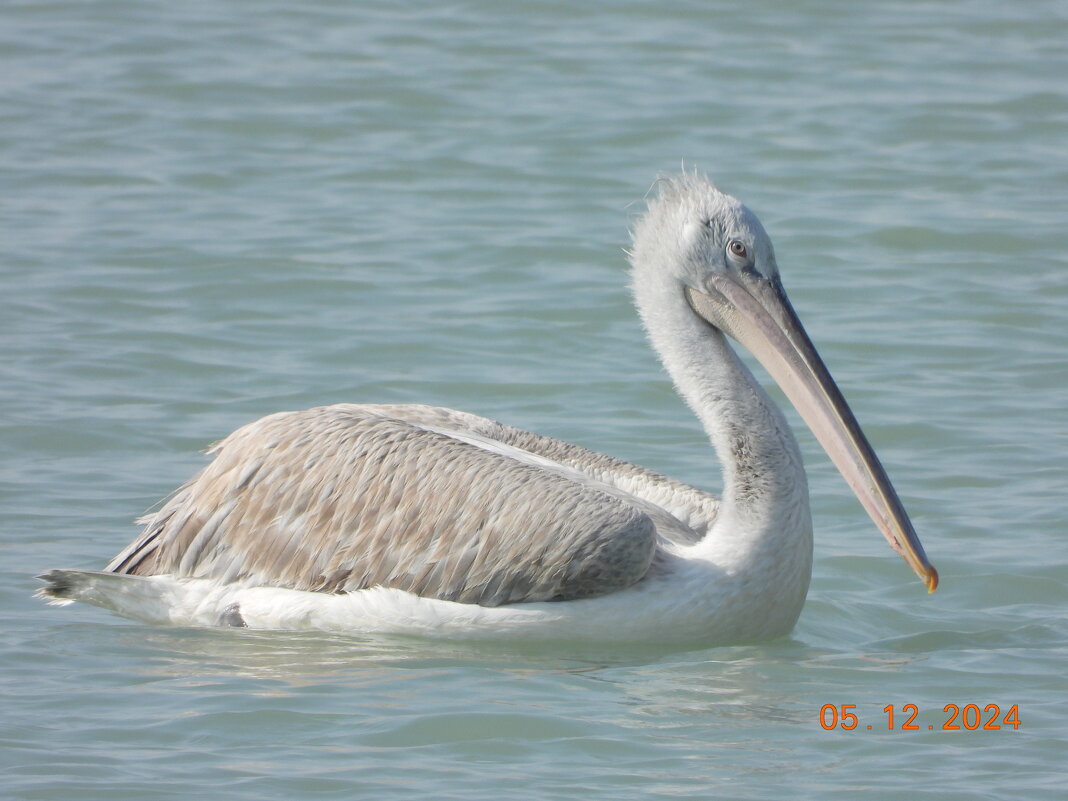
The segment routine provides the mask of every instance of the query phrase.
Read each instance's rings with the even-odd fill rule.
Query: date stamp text
[[[823,729],[829,731],[836,729],[849,730],[863,729],[868,730],[906,731],[915,730],[998,730],[1007,729],[1018,730],[1021,725],[1018,704],[1013,704],[1004,711],[998,704],[990,703],[981,707],[977,704],[946,704],[937,723],[920,724],[916,721],[921,712],[916,704],[908,703],[899,706],[889,704],[882,708],[883,715],[876,724],[860,720],[856,704],[824,704],[819,711],[819,722]]]

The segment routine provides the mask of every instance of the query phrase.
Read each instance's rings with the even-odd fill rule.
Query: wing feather
[[[366,405],[361,408],[405,420],[420,426],[462,434],[471,439],[486,439],[535,457],[544,466],[564,470],[568,468],[584,478],[615,489],[617,497],[647,501],[662,513],[657,521],[662,537],[684,544],[691,544],[701,538],[714,522],[720,506],[720,500],[709,493],[647,468],[557,439],[510,426],[472,414],[445,408],[420,405]],[[663,513],[671,517],[671,521],[663,520]]]
[[[238,430],[211,449],[215,459],[144,522],[142,535],[113,559],[107,570],[142,575],[164,574],[340,593],[379,585],[404,589],[429,597],[486,605],[595,596],[631,586],[645,575],[657,550],[658,528],[688,529],[672,517],[673,526],[653,517],[671,517],[660,508],[624,493],[616,484],[584,471],[583,458],[553,460],[563,451],[549,440],[470,415],[427,407],[337,406],[269,416]]]

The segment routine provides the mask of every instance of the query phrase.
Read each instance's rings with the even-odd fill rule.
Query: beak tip
[[[937,571],[933,566],[927,565],[924,577],[923,578],[929,594],[935,592],[938,586],[939,580],[939,576]]]

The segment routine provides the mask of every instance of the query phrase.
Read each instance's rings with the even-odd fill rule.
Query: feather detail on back
[[[322,592],[342,592],[380,586],[407,590],[421,596],[491,606],[526,601],[565,600],[601,595],[629,587],[646,575],[662,540],[695,541],[715,515],[715,499],[689,486],[603,455],[471,415],[433,407],[338,405],[272,415],[239,429],[211,449],[215,459],[152,515],[146,516],[144,533],[106,567],[109,571],[139,575],[163,574]],[[674,504],[689,511],[690,520],[682,522],[663,508]],[[633,492],[638,485],[648,491],[648,501]]]

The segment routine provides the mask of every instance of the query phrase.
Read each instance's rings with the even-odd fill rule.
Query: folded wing
[[[626,475],[628,464],[533,434],[529,450],[505,441],[527,434],[474,416],[430,407],[335,406],[273,415],[239,429],[212,449],[215,459],[144,522],[143,534],[108,564],[108,571],[140,575],[166,574],[313,591],[342,592],[377,586],[401,588],[422,596],[490,606],[527,601],[562,600],[601,595],[628,587],[646,576],[662,538],[684,541],[697,536],[691,528],[655,504],[629,495],[618,486],[639,478]],[[670,497],[698,491],[664,478],[673,485],[655,490]],[[572,447],[570,464],[538,452]],[[697,517],[714,515],[714,500],[705,496],[707,507]],[[601,461],[601,475],[581,463]]]

